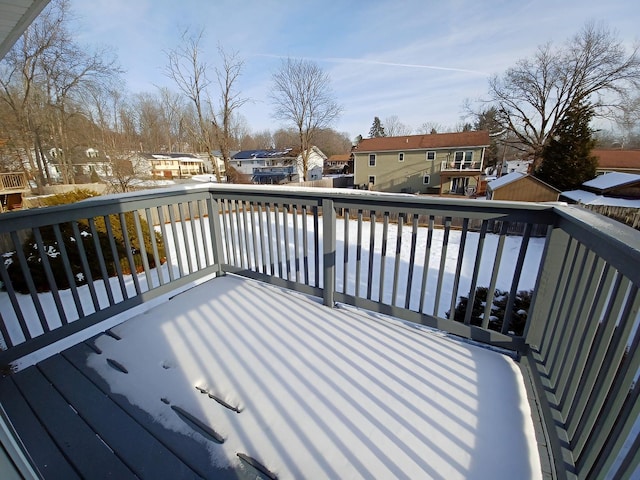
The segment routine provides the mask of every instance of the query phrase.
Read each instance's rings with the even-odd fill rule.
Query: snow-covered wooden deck
[[[346,307],[329,309],[313,298],[228,274],[194,287],[102,334],[2,380],[0,384],[0,400],[44,478],[130,478],[231,478],[255,476],[258,467],[279,478],[437,478],[450,479],[541,478],[541,470],[531,414],[520,369],[511,357],[408,323]]]

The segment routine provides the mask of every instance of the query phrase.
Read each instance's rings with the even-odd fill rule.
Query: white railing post
[[[221,228],[221,220],[219,212],[220,206],[219,202],[212,197],[214,196],[210,193],[207,202],[207,207],[209,211],[209,220],[211,231],[213,259],[218,271],[218,275],[224,274],[222,267],[224,260],[224,255]]]
[[[324,198],[322,202],[323,229],[322,233],[323,249],[323,295],[324,305],[334,307],[334,297],[336,278],[335,280],[336,270],[336,233],[335,229],[336,221],[336,215],[333,200]]]

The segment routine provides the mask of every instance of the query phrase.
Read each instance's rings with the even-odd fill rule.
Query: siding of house
[[[470,187],[477,187],[480,178],[484,149],[489,143],[488,132],[465,132],[448,134],[418,135],[403,137],[388,137],[363,140],[353,152],[354,162],[354,184],[359,185],[370,185],[370,179],[374,180],[372,190],[399,193],[449,193],[455,178],[466,178]],[[467,170],[450,170],[442,172],[442,165],[453,164],[454,154],[458,151],[472,151],[474,168]],[[376,154],[375,167],[369,164],[370,154]],[[427,160],[427,152],[434,152],[436,158]]]
[[[493,200],[517,201],[540,202],[558,201],[559,191],[541,182],[530,176],[526,176],[519,179],[490,192],[490,198]]]
[[[359,153],[355,155],[356,184],[369,184],[369,177],[374,175],[375,179],[373,190],[391,192],[421,192],[425,192],[429,189],[438,189],[440,184],[440,160],[446,158],[446,153],[436,154],[436,160],[426,160],[426,151],[392,151],[376,153],[376,167],[369,166],[369,153]],[[431,177],[428,185],[423,184],[425,174]],[[398,161],[399,153],[404,153],[404,161]]]
[[[313,146],[309,154],[307,169],[307,181],[321,180],[325,161],[327,158],[317,147]],[[304,179],[304,172],[302,154],[300,153],[296,159],[297,172],[300,179]]]
[[[194,161],[171,159],[162,159],[160,160],[152,160],[152,175],[162,177],[171,178],[183,176],[191,176],[203,173],[202,161]]]

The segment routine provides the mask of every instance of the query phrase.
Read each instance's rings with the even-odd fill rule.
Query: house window
[[[423,184],[425,185],[429,185],[430,183],[430,175],[423,175]]]
[[[372,175],[368,177],[368,183],[372,185],[375,185],[375,176]]]
[[[370,154],[369,157],[369,166],[371,167],[375,167],[376,165],[376,154]]]
[[[427,151],[426,154],[426,159],[429,161],[435,160],[436,152],[434,151]]]
[[[459,163],[460,162],[464,161],[465,162],[471,162],[473,157],[473,151],[456,151],[455,154],[455,161]]]
[[[399,152],[398,155],[398,160],[399,162],[403,162],[404,160],[404,154],[403,152]]]
[[[451,193],[464,195],[469,185],[469,177],[454,177],[451,181]]]

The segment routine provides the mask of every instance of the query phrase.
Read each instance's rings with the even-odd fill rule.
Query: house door
[[[469,184],[469,177],[454,177],[451,181],[451,193],[456,194],[464,195]]]

